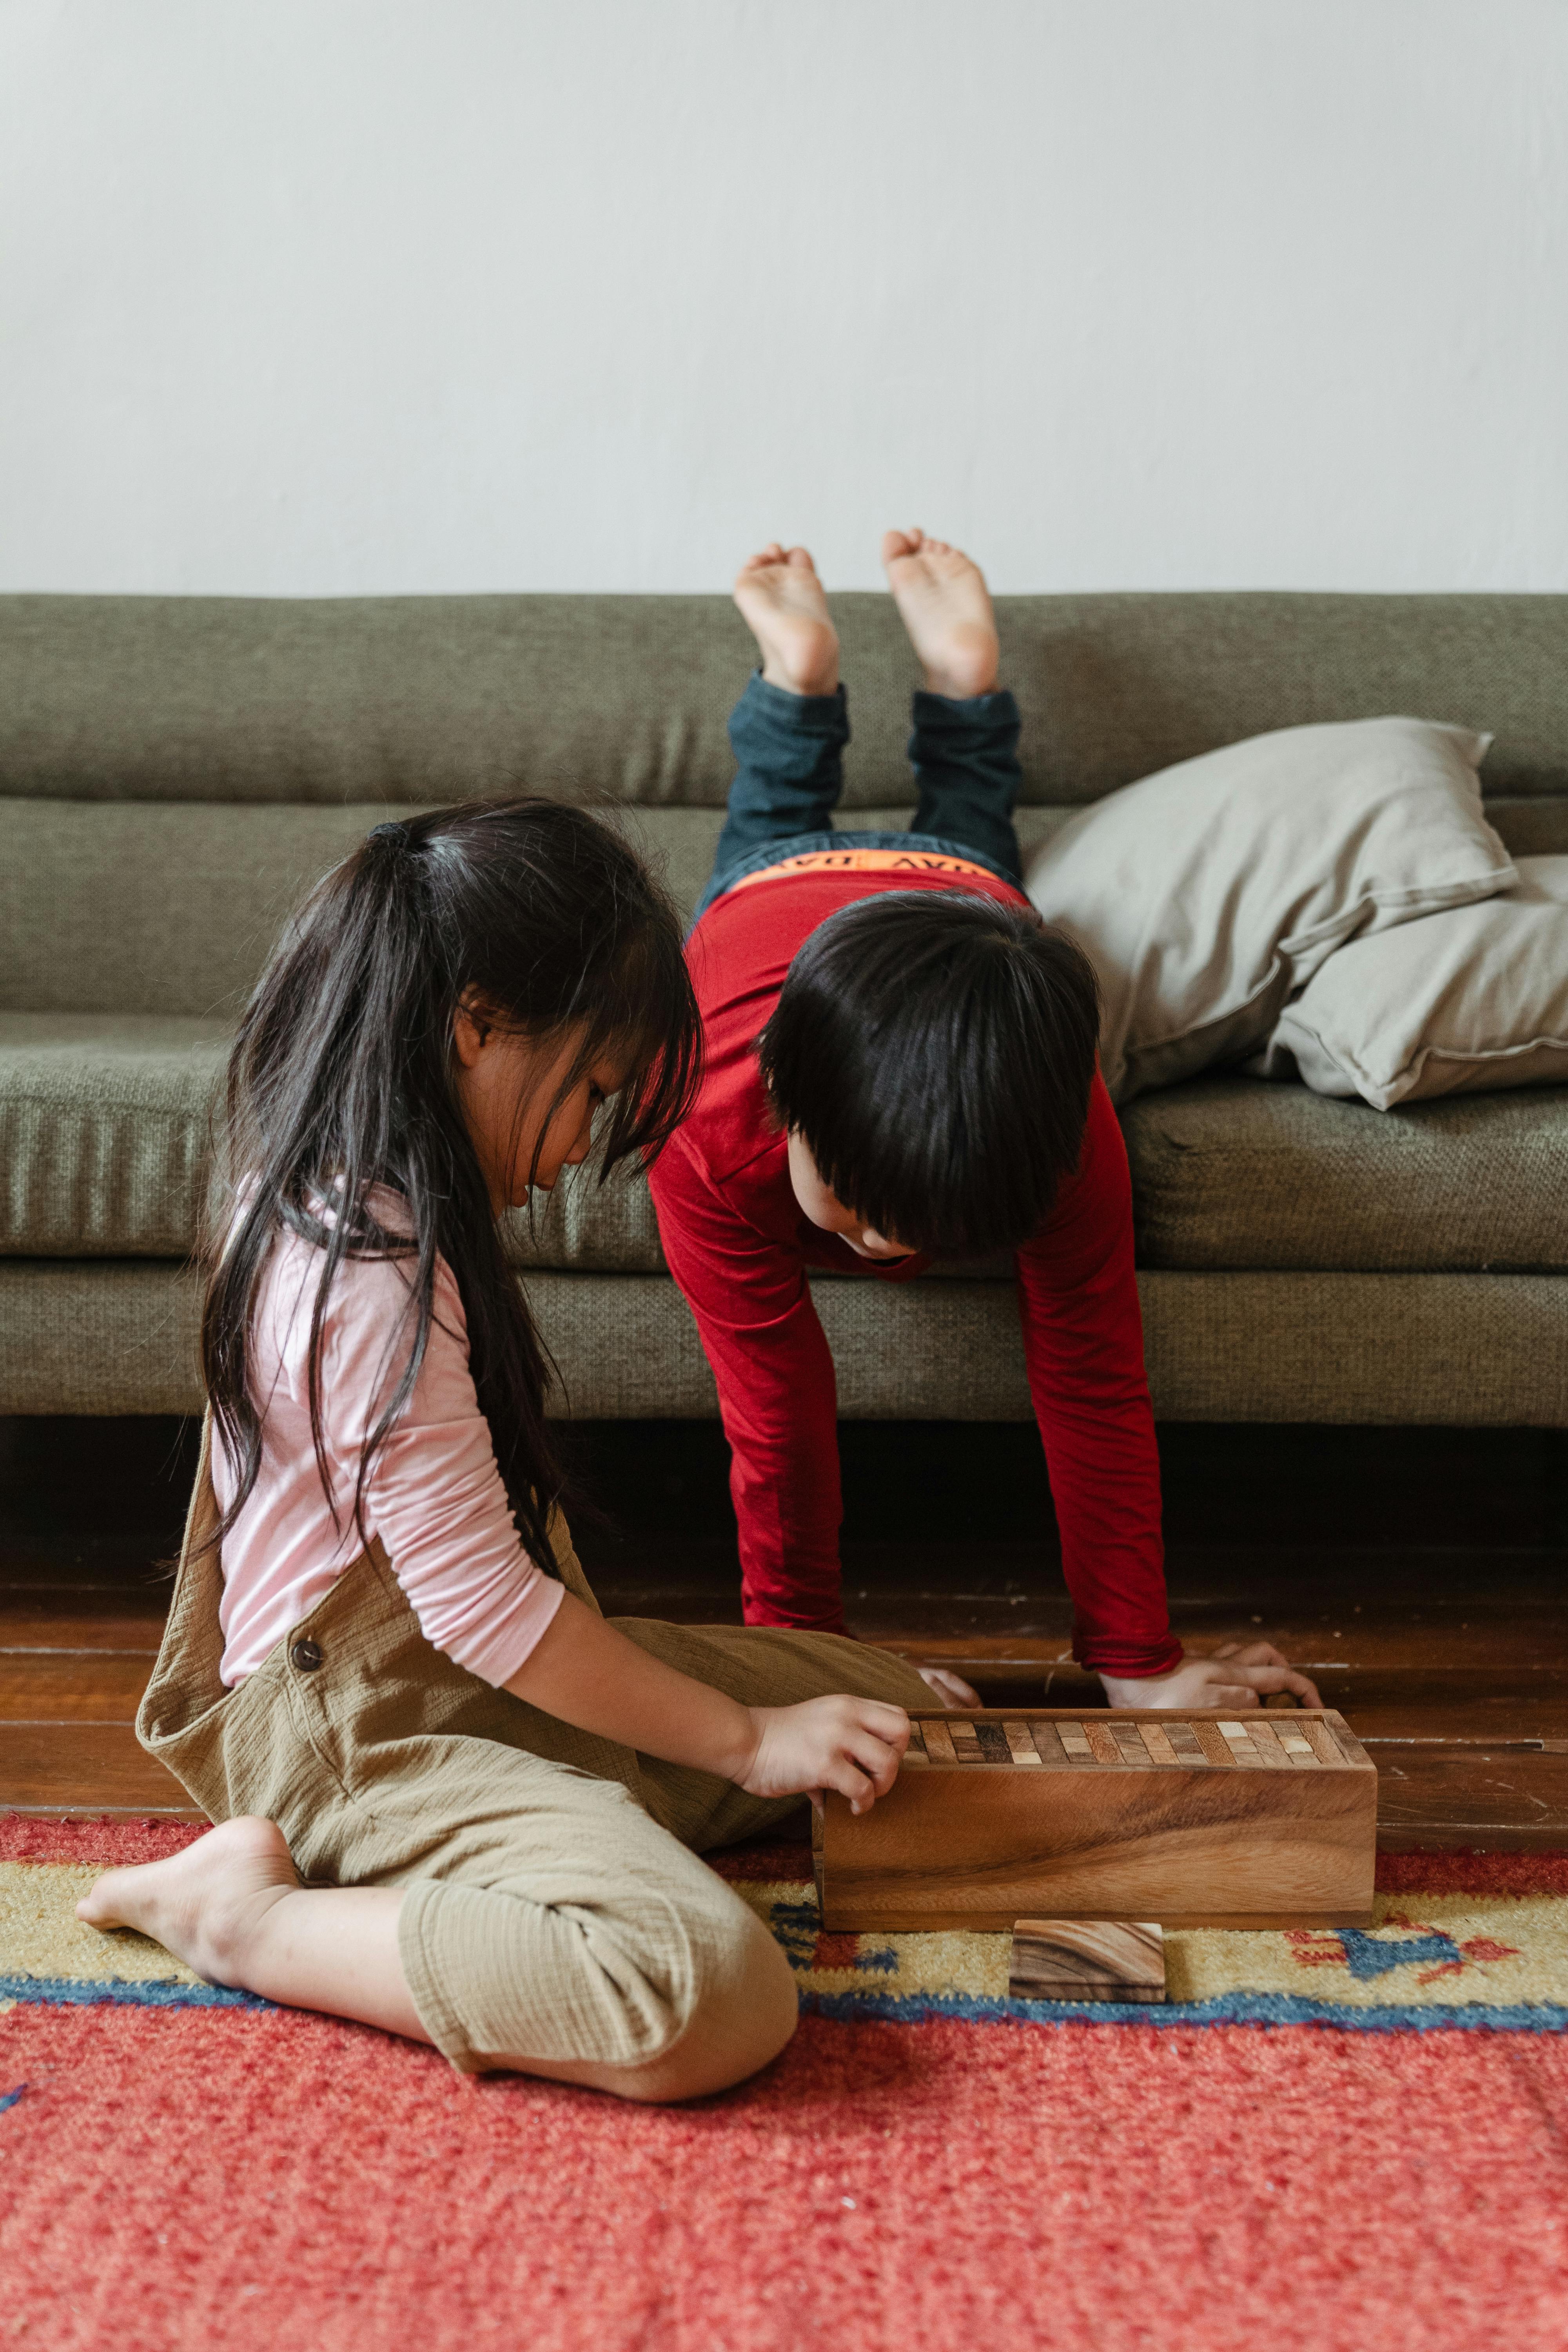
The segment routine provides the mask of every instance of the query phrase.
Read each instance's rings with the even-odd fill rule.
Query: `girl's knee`
[[[777,2056],[792,2038],[799,2017],[794,1975],[780,1946],[754,1915],[737,1901],[732,1931],[708,1943],[703,1964],[684,1990],[686,1998],[669,2002],[667,2032],[657,2047],[630,2067],[603,2068],[597,2086],[642,2103],[681,2101],[721,2091],[747,2079]]]
[[[679,2100],[721,2090],[754,2073],[786,2046],[799,2013],[792,1971],[777,1941],[731,1888],[671,1842],[660,1841],[658,1869],[640,1873],[625,1862],[598,1900],[545,1904],[504,1891],[421,1881],[407,1892],[399,1926],[405,1974],[429,2037],[465,2072],[523,2071],[576,2082],[640,2100]]]

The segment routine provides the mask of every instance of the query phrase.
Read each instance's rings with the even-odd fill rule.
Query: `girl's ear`
[[[492,1023],[472,992],[468,992],[459,1003],[454,1019],[453,1040],[458,1060],[464,1068],[470,1069],[475,1066],[491,1032]]]

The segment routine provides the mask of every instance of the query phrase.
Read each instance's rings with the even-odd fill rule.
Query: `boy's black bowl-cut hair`
[[[1019,1245],[1037,1226],[1080,1154],[1096,1057],[1100,1002],[1092,966],[1068,937],[1045,926],[1032,908],[984,895],[948,889],[881,893],[857,901],[822,922],[795,954],[773,1013],[757,1043],[761,1067],[777,1118],[804,1139],[821,1177],[837,1199],[879,1234],[913,1250],[967,1256]]]

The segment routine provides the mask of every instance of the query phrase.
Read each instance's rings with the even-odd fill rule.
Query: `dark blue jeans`
[[[754,672],[728,724],[738,767],[711,875],[693,920],[742,876],[809,850],[856,847],[918,849],[964,856],[1013,882],[1021,881],[1021,860],[1012,817],[1022,776],[1016,752],[1021,722],[1014,696],[1006,689],[960,701],[917,690],[909,750],[919,793],[913,824],[910,832],[835,831],[832,818],[842,790],[842,751],[850,738],[845,689],[824,698],[799,697],[770,685]]]

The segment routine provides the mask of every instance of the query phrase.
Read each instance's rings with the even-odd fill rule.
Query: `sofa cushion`
[[[6,856],[0,864],[0,1010],[26,1012],[236,1015],[258,974],[284,919],[319,877],[353,850],[390,811],[384,802],[333,807],[0,799]],[[600,809],[594,812],[621,830],[688,918],[710,873],[724,812],[708,808]],[[1065,813],[1036,808],[1019,813],[1020,840],[1027,852]],[[907,826],[913,811],[906,807],[863,811],[868,825],[890,831]]]
[[[211,1178],[216,1113],[231,1036],[226,1023],[195,1017],[3,1013],[0,1016],[0,1149],[5,1172],[0,1202],[0,1255],[184,1258],[195,1246]],[[629,1166],[599,1186],[594,1169],[570,1170],[533,1218],[517,1212],[508,1221],[508,1252],[520,1266],[630,1273],[664,1269],[651,1197],[639,1170]]]
[[[1266,1041],[1291,990],[1302,987],[1340,942],[1504,891],[1518,878],[1500,840],[1483,818],[1478,767],[1490,739],[1447,724],[1393,717],[1281,730],[1239,742],[1149,777],[1081,813],[1050,839],[1026,867],[1028,895],[1046,920],[1061,925],[1089,953],[1102,983],[1100,1053],[1106,1083],[1116,1103],[1243,1057]]]
[[[1321,1095],[1363,1097],[1381,1109],[1450,1095],[1568,1083],[1568,856],[1520,859],[1517,887],[1489,901],[1431,914],[1419,922],[1373,938],[1352,940],[1331,955],[1301,995],[1287,1006],[1262,1058],[1266,1076],[1299,1076]]]
[[[23,594],[0,598],[0,776],[16,797],[274,803],[426,802],[523,789],[585,801],[722,806],[733,770],[724,727],[755,652],[728,594],[530,594],[323,598]],[[999,596],[1004,674],[1022,709],[1026,802],[1083,803],[1153,771],[1271,730],[1412,709],[1496,732],[1489,780],[1499,793],[1562,793],[1568,786],[1568,598],[1562,595],[1219,593]],[[855,730],[846,764],[847,805],[859,810],[904,799],[912,653],[890,598],[881,592],[834,595]]]
[[[318,877],[346,856],[387,813],[384,807],[308,808],[0,800],[7,854],[0,871],[0,1006],[9,1013],[174,1014],[234,1021],[286,917]]]
[[[231,1034],[223,1021],[174,1016],[0,1013],[0,1151],[5,1175],[0,1199],[0,1255],[184,1258],[195,1246],[211,1178],[215,1119]],[[663,1270],[652,1200],[639,1169],[624,1167],[601,1187],[594,1169],[571,1170],[532,1218],[519,1211],[508,1220],[508,1251],[518,1265],[626,1273]]]
[[[1121,1114],[1133,1174],[1140,1264],[1150,1267],[1338,1271],[1568,1269],[1568,1192],[1559,1178],[1568,1150],[1568,1087],[1526,1089],[1507,1097],[1456,1098],[1392,1113],[1315,1096],[1304,1088],[1226,1076],[1150,1094]],[[568,1171],[532,1223],[520,1211],[509,1222],[509,1249],[519,1265],[557,1270],[654,1273],[665,1266],[651,1198],[639,1170],[621,1169],[601,1188],[587,1168]],[[941,1276],[1008,1276],[1007,1264],[938,1265]]]
[[[1140,1263],[1156,1268],[1356,1270],[1568,1269],[1568,1208],[1559,1174],[1568,1150],[1568,1087],[1454,1098],[1384,1113],[1287,1087],[1226,1076],[1149,1094],[1122,1115],[1134,1182]],[[212,1118],[229,1041],[224,1024],[197,1018],[0,1013],[0,1255],[183,1258],[194,1245],[207,1185]],[[508,1247],[520,1266],[652,1275],[664,1265],[650,1195],[639,1170],[624,1168],[601,1188],[591,1168],[569,1172],[532,1220],[519,1212],[509,1221]]]
[[[542,1197],[532,1214],[521,1210],[510,1213],[503,1234],[510,1258],[521,1269],[650,1275],[667,1270],[651,1193],[639,1166],[626,1162],[601,1186],[592,1164],[564,1171],[552,1195]],[[991,1279],[1012,1282],[1013,1263],[1009,1254],[938,1263],[929,1270],[933,1276],[962,1280]],[[830,1283],[841,1277],[824,1270],[819,1278]],[[841,1278],[854,1283],[862,1278],[850,1272]]]
[[[601,1185],[595,1164],[563,1171],[552,1194],[538,1196],[534,1209],[512,1211],[506,1221],[504,1238],[511,1262],[523,1268],[625,1273],[655,1273],[666,1270],[652,1198],[639,1165],[625,1161]]]
[[[13,1256],[181,1257],[192,1247],[206,1188],[212,1115],[230,1042],[226,1024],[192,1017],[4,1013],[0,1021],[0,1255]]]
[[[1568,1269],[1568,1192],[1561,1179],[1568,1147],[1568,1087],[1543,1087],[1489,1097],[1459,1097],[1381,1113],[1364,1103],[1323,1097],[1300,1087],[1232,1076],[1205,1077],[1145,1096],[1121,1114],[1133,1178],[1140,1264],[1163,1268],[1424,1271]]]

